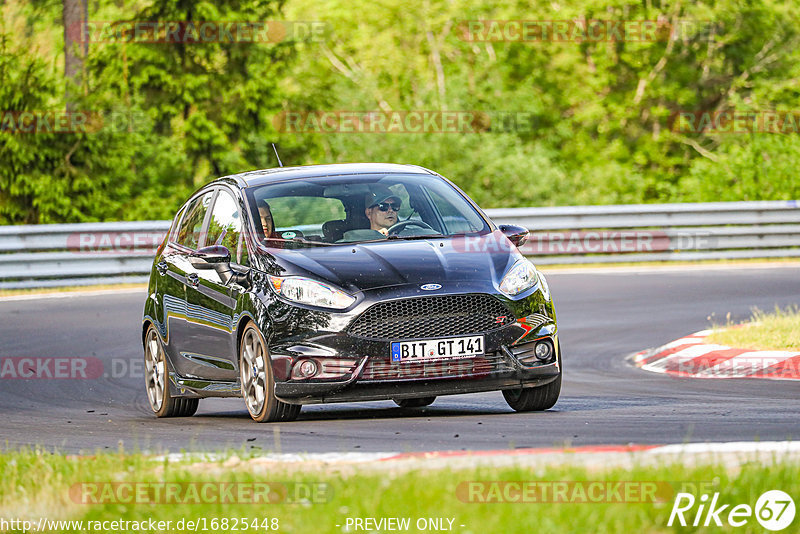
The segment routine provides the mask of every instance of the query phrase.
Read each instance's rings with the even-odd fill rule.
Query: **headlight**
[[[515,263],[505,276],[500,284],[499,289],[504,293],[511,296],[516,295],[536,285],[538,280],[538,274],[533,264],[525,258]]]
[[[269,275],[270,284],[276,293],[289,300],[314,306],[338,309],[344,309],[350,306],[357,299],[345,292],[318,281],[301,277],[281,277]]]

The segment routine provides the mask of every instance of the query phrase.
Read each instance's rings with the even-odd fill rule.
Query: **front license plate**
[[[398,342],[391,342],[391,361],[400,362],[469,357],[483,355],[485,351],[484,342],[484,336],[465,337]]]

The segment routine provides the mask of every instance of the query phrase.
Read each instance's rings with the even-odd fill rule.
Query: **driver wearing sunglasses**
[[[398,212],[401,206],[401,199],[395,195],[386,187],[381,187],[366,196],[365,203],[365,214],[370,222],[370,228],[383,234],[388,236],[388,229],[398,222]]]

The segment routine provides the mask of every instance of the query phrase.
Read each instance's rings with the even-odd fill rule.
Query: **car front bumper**
[[[383,382],[361,382],[355,381],[320,383],[276,383],[275,388],[275,395],[285,402],[295,404],[309,404],[333,402],[347,402],[439,396],[542,386],[557,379],[561,372],[558,361],[516,373],[504,372],[491,374],[476,380],[471,378],[448,378],[444,379]]]
[[[289,380],[275,383],[275,396],[285,402],[295,404],[307,404],[411,398],[448,395],[542,386],[557,379],[561,373],[561,354],[554,323],[550,323],[539,328],[531,337],[534,341],[515,346],[499,345],[495,351],[483,357],[448,360],[433,360],[411,364],[389,362],[383,357],[366,356],[358,360],[352,372],[341,380],[316,381],[312,380]],[[530,357],[532,345],[548,338],[556,349],[551,360],[540,362]]]
[[[283,319],[272,324],[273,334],[267,344],[272,364],[276,397],[288,403],[303,404],[409,398],[478,392],[540,386],[556,380],[562,371],[554,306],[548,293],[538,286],[513,299],[489,290],[479,282],[462,282],[453,286],[454,295],[491,295],[501,302],[506,314],[497,318],[498,327],[480,331],[450,333],[437,324],[431,331],[439,332],[423,339],[443,339],[476,335],[484,335],[484,355],[472,358],[395,362],[391,361],[391,341],[416,340],[417,336],[410,337],[386,335],[372,338],[353,332],[352,326],[373,303],[399,302],[420,296],[419,287],[389,288],[374,291],[365,306],[343,314],[300,311],[297,307],[287,308],[286,317],[292,317],[292,313],[304,313],[302,320]],[[338,375],[303,379],[294,372],[304,358],[328,363],[342,372]],[[554,350],[551,358],[541,362],[534,355],[535,344],[545,338],[550,340]],[[282,329],[281,325],[313,324],[315,328],[297,329]],[[376,334],[383,329],[381,324],[376,323]]]

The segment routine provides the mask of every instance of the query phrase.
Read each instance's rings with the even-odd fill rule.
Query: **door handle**
[[[162,260],[156,264],[156,268],[160,276],[165,276],[168,270],[168,265],[166,261]]]
[[[193,273],[187,275],[187,280],[189,284],[193,287],[197,287],[199,284],[199,278],[197,274]]]

